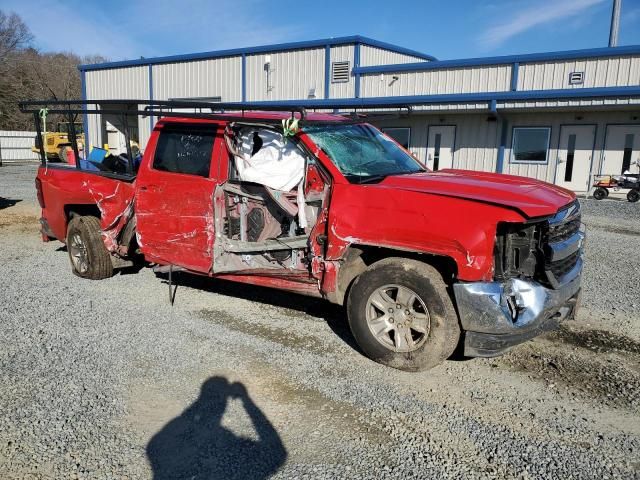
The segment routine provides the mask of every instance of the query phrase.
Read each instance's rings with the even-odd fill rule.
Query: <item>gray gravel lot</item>
[[[169,306],[166,281],[148,269],[121,272],[108,280],[92,282],[71,275],[67,254],[59,242],[43,243],[39,239],[32,166],[0,167],[0,323],[0,478],[286,478],[640,478],[640,295],[637,284],[640,277],[640,204],[584,200],[584,219],[589,227],[583,305],[577,320],[566,323],[561,330],[528,343],[499,358],[447,363],[429,372],[410,374],[383,367],[364,358],[353,344],[342,310],[322,302],[285,293],[180,275],[175,307]]]

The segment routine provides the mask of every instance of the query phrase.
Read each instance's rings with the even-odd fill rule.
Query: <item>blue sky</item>
[[[359,34],[418,50],[445,59],[598,47],[607,46],[612,0],[439,0],[368,0],[269,1],[253,0],[129,0],[2,0],[0,8],[20,14],[34,33],[37,46],[44,51],[70,50],[81,55],[98,54],[117,60],[195,52]],[[640,0],[623,0],[623,7],[619,45],[640,44]]]

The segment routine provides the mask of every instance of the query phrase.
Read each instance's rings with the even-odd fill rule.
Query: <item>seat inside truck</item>
[[[217,268],[240,268],[239,262],[243,262],[246,268],[304,268],[304,251],[308,246],[308,237],[316,224],[328,189],[329,181],[327,175],[322,175],[314,158],[301,147],[296,139],[287,138],[275,128],[263,125],[231,124],[225,131],[225,139],[229,153],[229,180],[216,193],[216,216],[217,226],[224,236],[223,249],[218,260],[227,259]]]

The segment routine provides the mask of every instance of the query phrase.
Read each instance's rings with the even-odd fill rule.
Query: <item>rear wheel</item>
[[[629,202],[633,202],[634,203],[639,201],[640,199],[640,191],[636,190],[630,190],[627,194],[627,198]]]
[[[593,194],[593,198],[597,200],[601,200],[607,197],[608,195],[608,190],[602,187],[598,187],[594,190]]]
[[[71,219],[68,226],[66,242],[73,273],[80,277],[97,280],[107,278],[113,276],[113,267],[110,255],[105,246],[100,233],[100,222],[98,218],[91,216],[76,216]]]
[[[459,341],[460,330],[454,308],[441,275],[432,267],[419,261],[399,258],[390,258],[375,263],[356,279],[350,291],[347,305],[348,317],[351,330],[357,342],[367,356],[382,364],[403,370],[414,371],[429,369],[441,363],[453,353]]]

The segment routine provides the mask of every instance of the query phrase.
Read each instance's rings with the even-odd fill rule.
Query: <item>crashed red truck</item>
[[[42,234],[45,241],[57,239],[67,244],[73,271],[82,278],[99,279],[113,275],[112,257],[127,259],[140,254],[163,272],[169,268],[217,278],[280,289],[321,298],[345,306],[351,330],[362,351],[375,361],[403,370],[424,370],[449,358],[459,345],[466,356],[494,356],[551,328],[575,313],[580,290],[584,233],[574,193],[540,181],[513,176],[456,170],[428,171],[403,148],[370,125],[323,114],[307,114],[293,133],[277,123],[292,116],[281,112],[244,112],[240,122],[222,114],[201,118],[161,118],[156,124],[136,172],[123,173],[50,163],[39,168],[36,182],[42,210]],[[254,162],[262,153],[270,151],[266,163]]]

